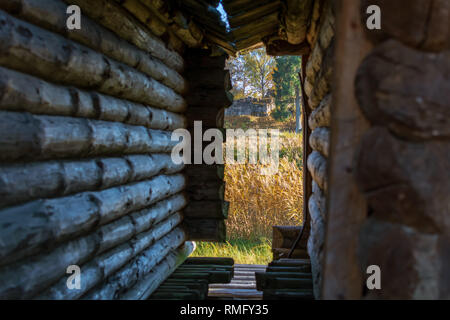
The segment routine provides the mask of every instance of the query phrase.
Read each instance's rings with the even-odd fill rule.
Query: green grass
[[[225,243],[197,242],[197,247],[191,256],[194,257],[232,257],[237,264],[260,264],[265,265],[272,261],[271,243],[270,239],[265,238],[261,238],[258,240],[251,240],[239,239],[229,240]]]

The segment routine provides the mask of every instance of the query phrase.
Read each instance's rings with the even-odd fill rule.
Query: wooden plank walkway
[[[267,266],[263,265],[234,264],[234,275],[230,283],[224,284],[210,284],[209,286],[208,299],[215,299],[219,300],[223,299],[230,300],[261,300],[263,295],[262,291],[257,291],[256,285],[255,272],[265,272]]]

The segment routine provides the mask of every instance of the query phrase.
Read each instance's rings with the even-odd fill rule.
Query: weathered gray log
[[[89,290],[111,275],[131,259],[136,256],[156,241],[160,239],[176,227],[182,220],[181,214],[177,213],[164,220],[157,224],[151,230],[135,235],[139,232],[134,232],[135,237],[130,241],[103,254],[99,255],[100,250],[96,252],[96,257],[81,267],[83,278],[81,290],[69,290],[66,284],[67,280],[67,276],[63,276],[57,283],[36,296],[35,299],[56,300],[70,300],[79,298]],[[165,216],[170,215],[167,212]]]
[[[39,116],[23,113],[0,111],[0,160],[15,160],[23,158],[34,159],[66,158],[71,157],[108,155],[113,154],[164,153],[170,153],[177,142],[171,140],[171,132],[148,129],[142,126],[133,126],[115,122],[109,122],[77,118],[52,116]]]
[[[175,19],[170,18],[168,14],[164,16],[154,5],[152,0],[139,0],[145,7],[148,11],[143,16],[144,10],[139,6],[135,6],[134,11],[138,11],[140,16],[145,19],[145,21],[141,21],[146,23],[150,20],[145,18],[146,15],[152,19],[157,19],[166,25],[171,32],[184,42],[187,46],[192,47],[199,47],[202,43],[203,36],[199,28],[191,20],[191,23],[187,24],[186,18],[183,13],[179,11],[174,14],[176,15]],[[185,23],[181,23],[180,19],[181,20]]]
[[[144,299],[148,298],[167,277],[195,250],[195,244],[192,242],[184,242],[184,244],[169,254],[164,261],[154,268],[150,274],[149,274],[136,285],[120,297],[122,299]]]
[[[70,265],[80,265],[97,255],[130,239],[135,232],[131,219],[127,216],[101,228],[88,236],[67,242],[49,252],[45,252],[11,265],[2,268],[0,279],[2,286],[1,297],[11,299],[23,298],[28,299],[64,275],[66,268]],[[103,271],[108,272],[108,268],[115,268],[114,264],[126,262],[130,253],[129,248],[121,247],[118,251],[114,250],[113,253],[101,256],[98,261],[112,264],[101,270],[92,270],[92,264],[88,266],[84,285],[90,285],[92,281],[99,281],[99,273]],[[150,245],[156,239],[169,232],[173,227],[181,222],[181,215],[177,214],[166,222],[143,234],[133,241],[133,250]],[[65,276],[56,286],[56,295],[59,291],[68,294]],[[70,296],[75,297],[76,293],[72,292]],[[143,237],[145,241],[140,241]]]
[[[51,245],[69,238],[92,231],[96,226],[106,224],[130,212],[142,209],[182,190],[185,185],[185,177],[179,174],[171,176],[160,175],[150,180],[116,187],[96,192],[86,192],[62,198],[38,200],[22,205],[8,208],[0,211],[0,226],[2,226],[0,236],[0,261],[5,261],[19,258],[31,253],[40,248]]]
[[[94,1],[88,0],[67,0],[66,3],[78,5],[89,17],[98,22],[115,33],[122,38],[133,44],[161,60],[168,66],[179,72],[183,71],[184,65],[183,58],[176,52],[168,49],[163,41],[153,34],[145,27],[140,24],[137,19],[129,14],[122,8],[114,2],[105,0],[98,0]]]
[[[70,160],[62,161],[33,162],[29,163],[0,165],[0,208],[41,198],[57,197],[85,191],[94,191],[124,184],[148,179],[159,174],[173,174],[182,170],[185,165],[175,165],[168,154],[150,154],[148,155],[133,155],[120,158],[103,158],[75,161]]]
[[[450,51],[445,51],[438,54],[421,52],[410,48],[394,40],[390,40],[377,48],[364,60],[359,69],[356,81],[356,95],[361,108],[373,124],[388,127],[397,134],[410,140],[425,139],[450,139],[450,113],[448,92],[450,92],[450,82],[448,78],[450,71]]]
[[[270,31],[270,26],[274,27],[274,28],[278,27],[279,23],[279,12],[273,12],[273,13],[262,18],[251,22],[240,27],[232,30],[231,33],[234,38],[237,41],[248,38],[252,36],[259,35],[262,37],[264,36],[263,32],[265,32],[268,28]]]
[[[367,7],[371,5],[378,5],[383,14],[381,30],[372,30],[364,29],[372,40],[376,43],[381,42],[389,38],[393,38],[419,50],[424,50],[436,52],[450,49],[450,20],[448,2],[445,0],[434,2],[416,0],[412,1],[405,0],[401,1],[384,1],[376,0],[372,1],[362,0],[360,6],[362,12],[362,16],[365,16]],[[398,12],[402,12],[401,16]]]
[[[86,16],[81,16],[83,27],[79,30],[67,31],[66,25],[67,13],[66,15],[67,5],[60,0],[47,0],[44,7],[41,0],[6,0],[0,3],[0,7],[10,13],[22,19],[46,29],[56,32],[62,35],[87,46],[94,50],[137,69],[142,72],[161,82],[179,93],[185,92],[187,88],[186,82],[181,75],[147,53],[137,48],[107,29],[97,24]]]
[[[229,92],[225,91],[225,89],[204,89],[202,90],[197,90],[189,93],[189,94],[186,98],[188,104],[193,105],[199,107],[218,108],[229,107],[233,102],[234,96]]]
[[[329,94],[323,99],[318,107],[314,110],[312,112],[308,120],[308,123],[311,130],[315,130],[316,128],[323,127],[330,127],[331,125],[331,94]]]
[[[322,156],[319,152],[314,151],[308,156],[307,163],[308,169],[314,181],[318,184],[320,188],[326,192],[328,187],[327,174],[327,159]]]
[[[189,47],[198,47],[202,42],[203,36],[203,32],[200,28],[196,23],[177,8],[172,7],[172,8],[163,1],[157,0],[141,0],[139,1],[149,8],[152,12],[158,16],[160,20],[167,24],[172,31]]]
[[[123,292],[136,284],[152,271],[157,264],[164,260],[171,250],[175,249],[185,242],[185,234],[182,229],[176,228],[164,237],[132,259],[120,269],[107,278],[108,279],[95,287],[82,297],[83,299],[94,300],[106,300],[118,299]]]
[[[3,44],[0,48],[0,64],[6,67],[41,77],[47,80],[64,84],[94,89],[102,93],[177,112],[185,111],[186,104],[182,97],[169,88],[150,77],[124,64],[108,58],[101,54],[89,48],[71,41],[61,36],[17,19],[3,12],[0,12],[0,21],[3,25],[0,34],[0,40]]]
[[[149,28],[151,32],[157,36],[161,37],[163,35],[167,33],[168,26],[157,16],[150,11],[144,4],[137,0],[115,0],[135,17],[143,24],[148,28]]]
[[[141,125],[152,129],[171,130],[186,127],[186,118],[182,115],[136,103],[96,93],[55,85],[35,77],[0,67],[0,109],[12,111],[24,111],[36,114],[56,115],[98,119],[108,121],[121,122],[132,125]]]
[[[229,23],[231,28],[235,28],[261,18],[265,16],[270,13],[278,11],[279,7],[281,6],[281,2],[277,0],[278,1],[272,1],[266,4],[263,4],[255,8],[244,12],[238,15],[233,16],[229,18]]]
[[[190,219],[186,218],[183,223],[188,233],[188,239],[198,241],[214,241],[221,242],[225,241],[226,237],[226,227],[225,223],[223,219]]]
[[[312,149],[319,152],[324,156],[328,158],[329,154],[330,140],[330,130],[325,127],[321,127],[314,130],[313,130],[309,138],[309,143]]]
[[[406,225],[421,232],[433,234],[438,233],[447,234],[450,230],[450,203],[449,199],[450,191],[450,141],[441,140],[434,140],[411,142],[396,138],[385,128],[373,127],[362,139],[358,156],[356,162],[355,176],[371,210],[371,215],[381,220]]]
[[[285,29],[288,41],[293,44],[299,44],[305,40],[306,38],[307,29],[310,18],[312,11],[314,1],[310,0],[287,0],[287,11],[285,15]]]

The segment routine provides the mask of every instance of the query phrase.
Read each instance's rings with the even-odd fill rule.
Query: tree
[[[245,69],[245,63],[244,59],[242,55],[238,53],[236,57],[228,59],[226,63],[226,67],[230,72],[232,82],[233,86],[232,92],[236,100],[247,96],[248,86],[248,70]]]
[[[252,93],[256,96],[260,98],[264,98],[269,90],[273,88],[273,84],[272,75],[274,70],[275,64],[275,59],[271,57],[266,54],[265,49],[258,49],[244,55],[243,54],[244,65],[244,69],[248,79]]]
[[[275,100],[276,108],[272,114],[275,119],[280,120],[285,120],[293,113],[293,105],[295,105],[296,128],[296,133],[301,130],[300,117],[300,83],[299,74],[301,70],[301,57],[293,56],[284,56],[276,58],[276,65],[273,77],[275,88]]]

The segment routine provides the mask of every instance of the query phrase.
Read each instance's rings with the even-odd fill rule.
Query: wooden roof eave
[[[229,22],[231,28],[235,28],[240,27],[244,25],[262,18],[275,12],[279,12],[281,5],[281,1],[277,0],[278,1],[271,2],[265,5],[260,6],[254,9],[249,11],[245,11],[237,15],[228,18]]]

